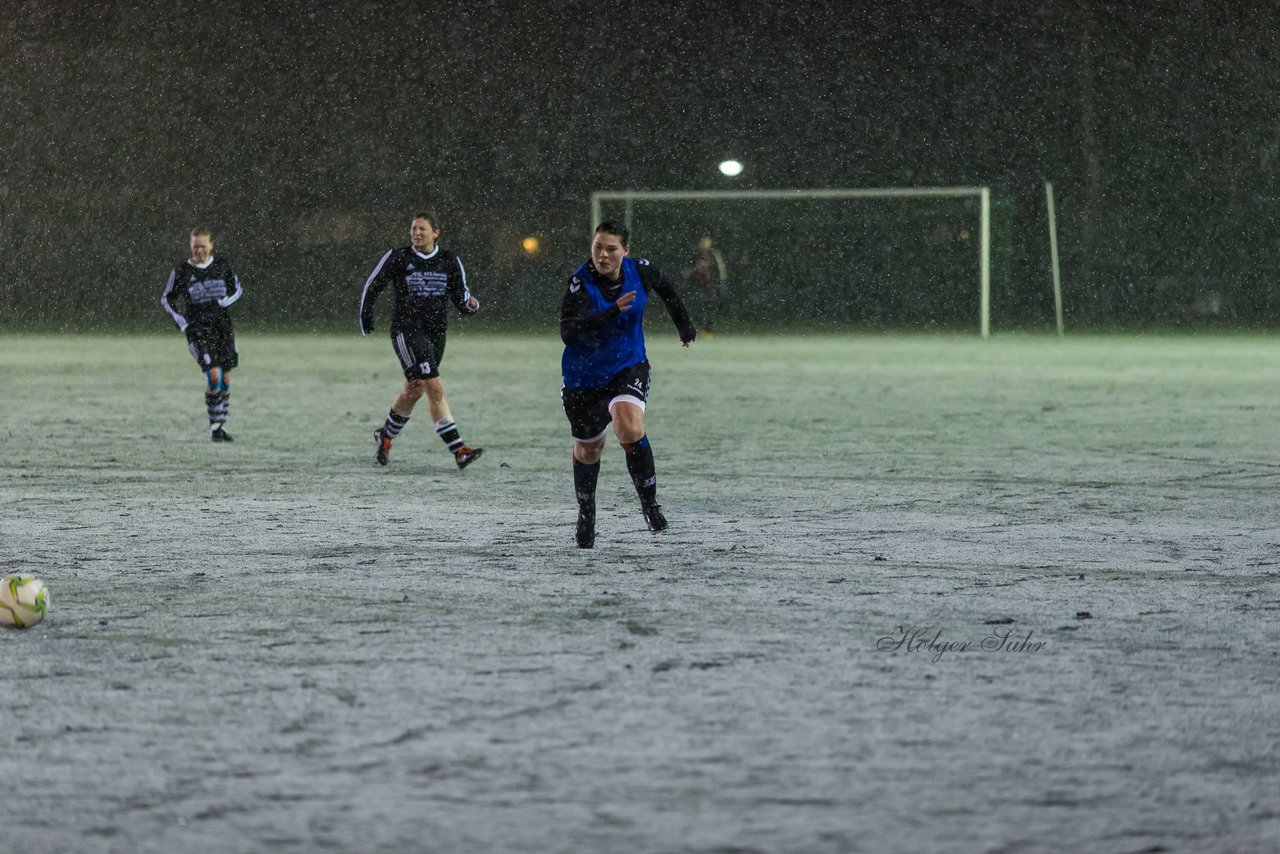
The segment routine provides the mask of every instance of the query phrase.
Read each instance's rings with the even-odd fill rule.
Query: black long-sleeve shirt
[[[567,345],[576,343],[587,338],[621,313],[615,303],[602,312],[592,313],[590,298],[579,282],[575,288],[576,276],[570,278],[561,306],[560,331],[562,341]],[[656,292],[662,300],[678,330],[681,341],[687,343],[695,340],[696,330],[691,319],[672,282],[656,267],[644,259],[637,259],[637,268],[641,281],[647,292]],[[607,300],[614,301],[621,295],[625,281],[621,275],[616,282],[611,282],[596,271],[590,260],[589,265],[596,283]]]
[[[160,303],[181,331],[186,331],[190,325],[197,328],[227,325],[230,321],[227,308],[241,297],[243,291],[240,281],[225,259],[213,256],[204,266],[196,266],[188,260],[181,263],[170,272]]]
[[[392,336],[401,332],[421,330],[443,333],[447,327],[447,306],[450,301],[464,314],[474,314],[467,304],[471,297],[462,263],[456,255],[438,246],[429,255],[419,252],[411,246],[388,250],[366,282],[360,299],[360,326],[362,334],[367,335],[373,331],[373,307],[378,296],[387,285],[394,285],[395,303],[391,325]]]

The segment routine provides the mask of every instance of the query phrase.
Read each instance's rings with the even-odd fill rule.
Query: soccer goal
[[[670,191],[596,191],[591,196],[591,227],[607,217],[623,220],[639,253],[663,261],[675,279],[681,270],[670,268],[687,258],[700,237],[708,234],[729,260],[730,298],[742,317],[765,321],[773,319],[802,321],[804,307],[835,323],[881,323],[894,326],[953,325],[970,328],[976,318],[982,338],[990,335],[991,200],[989,186],[814,189]]]

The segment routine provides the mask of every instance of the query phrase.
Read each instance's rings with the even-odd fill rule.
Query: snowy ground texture
[[[400,381],[386,338],[242,335],[228,446],[208,443],[200,376],[178,337],[0,337],[0,572],[31,571],[47,580],[53,609],[36,630],[0,632],[0,791],[6,848],[27,852],[344,851],[542,852],[1273,851],[1280,847],[1280,341],[1273,337],[722,337],[681,350],[668,326],[650,340],[655,382],[648,420],[671,531],[646,533],[616,444],[605,451],[597,549],[574,548],[568,434],[559,403],[556,338],[454,334],[443,366],[450,400],[467,440],[488,449],[480,463],[459,474],[422,411],[396,443],[389,468],[374,466],[372,438]]]

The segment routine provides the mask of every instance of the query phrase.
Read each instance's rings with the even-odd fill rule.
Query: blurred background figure
[[[187,338],[189,351],[206,377],[205,401],[210,427],[210,439],[214,442],[233,442],[232,436],[223,429],[229,416],[231,371],[238,366],[238,354],[233,325],[228,309],[244,293],[240,281],[225,257],[214,255],[214,242],[209,228],[195,225],[189,234],[190,258],[172,269],[160,300],[164,309]]]
[[[723,255],[714,245],[713,237],[705,234],[700,240],[684,271],[685,278],[689,286],[685,292],[691,304],[693,321],[702,336],[708,337],[714,334],[723,302],[728,293],[727,270]]]

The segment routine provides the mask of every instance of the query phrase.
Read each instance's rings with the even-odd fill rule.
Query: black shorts
[[[620,398],[645,408],[650,384],[650,365],[646,360],[622,370],[601,387],[575,390],[562,387],[561,394],[566,415],[570,423],[572,436],[579,441],[595,441],[602,438],[612,420],[610,406]]]
[[[233,327],[229,323],[210,326],[189,326],[186,331],[189,351],[200,366],[201,370],[206,372],[212,368],[219,368],[223,370],[232,370],[238,366],[238,355]]]
[[[413,381],[438,377],[445,346],[445,333],[419,330],[393,332],[392,344],[407,380]]]

